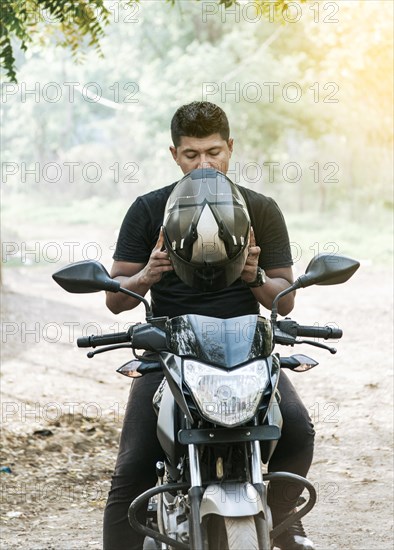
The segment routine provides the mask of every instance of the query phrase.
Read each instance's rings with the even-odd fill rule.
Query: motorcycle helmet
[[[174,188],[166,203],[163,226],[165,244],[175,272],[184,283],[196,289],[204,291],[217,291],[229,286],[239,277],[243,269],[248,252],[250,220],[246,204],[240,192],[234,183],[222,173],[212,168],[195,169],[183,177]]]

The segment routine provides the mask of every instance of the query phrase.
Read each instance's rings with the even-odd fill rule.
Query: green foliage
[[[0,54],[1,64],[5,69],[11,80],[16,81],[16,74],[14,66],[15,60],[11,43],[12,34],[20,40],[20,46],[22,50],[26,50],[29,37],[26,31],[26,23],[27,13],[25,4],[15,2],[11,2],[6,0],[1,6],[0,33],[0,46],[1,50]]]
[[[86,38],[90,39],[87,46],[93,46],[98,54],[102,54],[99,42],[104,35],[104,28],[109,22],[109,12],[105,6],[104,0],[3,0],[1,4],[1,36],[0,40],[1,50],[1,64],[10,80],[15,82],[17,80],[13,47],[13,39],[19,42],[19,47],[25,51],[34,40],[48,41],[48,39],[64,47],[69,47],[75,56],[80,47],[86,43]]]
[[[110,20],[110,11],[103,0],[1,0],[1,6],[0,31],[1,65],[5,70],[6,75],[11,82],[17,82],[16,65],[13,48],[13,39],[17,41],[21,50],[26,51],[29,45],[36,40],[46,43],[53,41],[60,46],[71,49],[74,59],[79,59],[78,53],[86,47],[94,47],[98,56],[102,55],[100,41],[105,34],[104,30]],[[254,4],[260,8],[266,17],[270,17],[273,9],[276,14],[282,11],[288,6],[288,0],[274,0],[270,2],[266,0],[257,0]],[[218,0],[218,5],[222,5],[226,8],[230,8],[236,4],[238,0]],[[118,0],[124,5],[138,4],[140,0]],[[182,4],[182,0],[166,0],[171,5]],[[302,3],[307,0],[298,0]]]
[[[158,2],[149,0],[140,3],[135,23],[126,23],[124,11],[116,23],[108,25],[100,42],[104,58],[98,58],[93,48],[87,52],[85,64],[76,64],[69,51],[56,48],[51,40],[45,48],[33,46],[17,56],[19,85],[7,83],[3,91],[3,162],[10,172],[3,171],[4,190],[8,193],[26,193],[32,196],[45,195],[56,201],[102,197],[122,199],[126,207],[135,196],[176,180],[180,172],[167,151],[170,141],[169,122],[176,108],[188,101],[206,99],[220,105],[228,113],[235,144],[229,175],[237,182],[274,197],[286,212],[333,211],[343,208],[343,219],[364,217],[367,209],[373,218],[392,198],[392,91],[391,2],[354,2],[341,4],[336,24],[325,22],[330,13],[312,11],[309,6],[303,6],[303,15],[297,23],[282,25],[282,18],[252,20],[252,12],[235,24],[234,11],[222,8],[204,21],[201,2]],[[100,87],[100,101],[88,101],[78,89],[71,97],[69,84],[79,82],[81,88],[91,83]],[[294,162],[302,168],[302,178],[293,183],[282,178],[282,166]],[[283,97],[284,85],[294,82],[303,93],[299,101],[291,102]],[[102,176],[94,182],[94,170],[83,172],[82,167],[93,162],[100,164]],[[57,163],[61,179],[51,178],[45,167]],[[268,99],[268,83],[276,83],[274,101]],[[266,163],[280,163],[272,180]],[[70,179],[67,163],[78,163],[74,178]],[[28,174],[38,163],[40,168],[38,176]],[[260,98],[253,99],[254,88],[262,92]],[[260,171],[260,177],[254,177],[253,165]],[[60,92],[57,100],[49,99],[56,91]],[[330,94],[336,102],[326,102]],[[207,94],[207,84],[213,92]]]

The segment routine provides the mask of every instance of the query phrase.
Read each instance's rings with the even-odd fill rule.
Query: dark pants
[[[129,527],[127,514],[130,503],[136,496],[156,484],[155,463],[164,457],[156,435],[157,418],[152,407],[152,398],[162,378],[162,373],[155,373],[135,380],[132,386],[126,411],[117,460],[104,516],[104,550],[138,550],[142,548],[143,538]],[[285,471],[295,473],[305,477],[312,461],[313,451],[314,430],[307,411],[288,378],[282,371],[279,382],[279,390],[282,397],[280,407],[284,422],[281,437],[269,464],[269,471]],[[270,504],[273,508],[285,511],[294,507],[301,491],[300,487],[289,483],[271,483],[269,496]],[[140,521],[144,522],[144,514],[140,515]]]

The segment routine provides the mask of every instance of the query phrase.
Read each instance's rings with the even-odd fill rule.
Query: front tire
[[[259,550],[258,539],[254,516],[240,517],[225,517],[214,515],[210,517],[208,528],[208,550]],[[263,548],[263,550],[269,550],[269,548]]]

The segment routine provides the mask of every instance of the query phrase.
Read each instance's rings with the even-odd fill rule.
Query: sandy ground
[[[50,550],[101,549],[102,514],[114,462],[124,406],[129,388],[129,381],[114,371],[130,357],[127,350],[117,351],[88,360],[83,350],[75,348],[78,335],[121,330],[132,320],[143,320],[143,309],[116,317],[104,308],[104,295],[69,295],[51,282],[50,274],[61,266],[43,262],[37,265],[21,265],[5,269],[2,302],[3,329],[2,340],[2,452],[1,495],[2,545],[4,549]],[[317,359],[321,365],[307,374],[290,374],[313,418],[317,433],[315,460],[309,476],[318,491],[318,504],[303,522],[318,550],[388,550],[393,548],[392,511],[393,486],[392,479],[392,391],[392,278],[389,270],[365,263],[351,281],[338,287],[315,287],[299,292],[292,318],[303,324],[335,322],[344,330],[344,338],[337,345],[337,356],[309,346],[299,346],[298,350]],[[111,264],[108,256],[103,258],[107,266]]]

